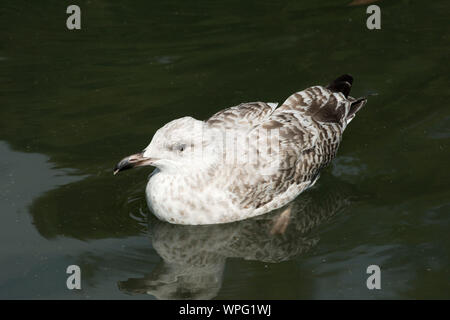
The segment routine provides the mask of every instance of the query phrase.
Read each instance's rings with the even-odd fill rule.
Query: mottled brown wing
[[[285,201],[291,200],[293,191],[297,195],[314,184],[318,177],[320,170],[328,164],[336,154],[346,122],[346,115],[348,114],[351,101],[346,98],[343,94],[334,92],[323,87],[316,86],[296,93],[289,97],[284,104],[277,109],[259,127],[266,130],[278,130],[279,146],[280,168],[269,175],[258,175],[258,169],[259,163],[251,169],[241,170],[239,178],[243,183],[254,186],[250,188],[234,188],[233,193],[240,193],[240,205],[244,208],[252,208],[257,209],[267,204],[269,211],[285,204]],[[261,152],[261,162],[273,161],[272,156]],[[256,135],[258,131],[254,130],[251,134]],[[255,136],[250,140],[256,140]]]
[[[251,129],[267,120],[276,108],[278,104],[276,103],[254,102],[248,102],[250,103],[245,103],[222,110],[218,112],[209,118],[206,123],[213,127],[221,129],[231,129],[235,130],[244,129]]]

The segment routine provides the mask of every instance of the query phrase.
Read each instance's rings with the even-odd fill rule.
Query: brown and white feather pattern
[[[282,162],[280,169],[269,175],[258,174],[262,166],[278,155],[266,153],[262,150],[258,151],[259,163],[230,168],[221,172],[230,178],[227,187],[236,206],[243,210],[252,210],[252,216],[264,213],[278,208],[286,204],[315,183],[321,169],[329,164],[336,154],[344,130],[348,122],[347,118],[353,98],[346,98],[341,92],[334,92],[321,86],[315,86],[291,95],[279,108],[275,109],[262,102],[245,104],[222,111],[211,118],[206,122],[217,128],[221,126],[225,129],[241,129],[242,125],[252,130],[248,136],[248,141],[256,141],[260,132],[256,126],[266,130],[279,129],[279,150]],[[240,119],[251,119],[240,123]]]
[[[243,103],[239,105],[222,110],[210,117],[207,121],[210,127],[225,130],[247,130],[259,125],[266,121],[276,108],[279,103],[251,102],[249,103]]]

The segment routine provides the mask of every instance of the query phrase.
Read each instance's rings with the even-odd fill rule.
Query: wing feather
[[[349,111],[351,101],[342,94],[320,86],[315,86],[291,95],[279,108],[258,117],[258,128],[249,132],[249,141],[256,141],[263,130],[274,130],[278,133],[279,145],[278,150],[269,152],[262,150],[258,150],[259,158],[257,163],[239,168],[239,174],[235,176],[234,183],[230,183],[230,190],[233,194],[242,208],[265,211],[276,209],[286,204],[317,181],[320,170],[328,164],[334,158],[341,140],[341,136],[346,124],[346,117]],[[268,174],[260,175],[261,166],[276,162],[278,166]],[[252,188],[240,188],[235,186],[243,184],[253,186]]]
[[[242,129],[247,130],[251,129],[267,120],[277,107],[278,103],[252,102],[245,103],[222,110],[218,112],[209,118],[206,123],[215,128],[227,130],[230,129],[237,130]]]

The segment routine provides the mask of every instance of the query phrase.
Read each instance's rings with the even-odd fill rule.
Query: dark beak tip
[[[119,173],[123,168],[123,161],[121,161],[115,165],[113,169],[113,175],[117,175],[117,173]]]
[[[113,175],[115,175],[121,171],[127,170],[137,166],[141,166],[145,159],[143,158],[141,153],[137,154],[126,157],[116,164],[113,170]]]

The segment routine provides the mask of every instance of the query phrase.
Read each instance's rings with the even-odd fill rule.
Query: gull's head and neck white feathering
[[[189,117],[184,117],[172,121],[157,130],[150,143],[142,153],[135,154],[125,158],[118,165],[115,169],[121,171],[130,168],[138,166],[150,165],[156,167],[162,172],[169,174],[178,174],[183,175],[207,169],[212,165],[220,160],[219,143],[217,137],[217,131],[209,127],[205,122]]]

